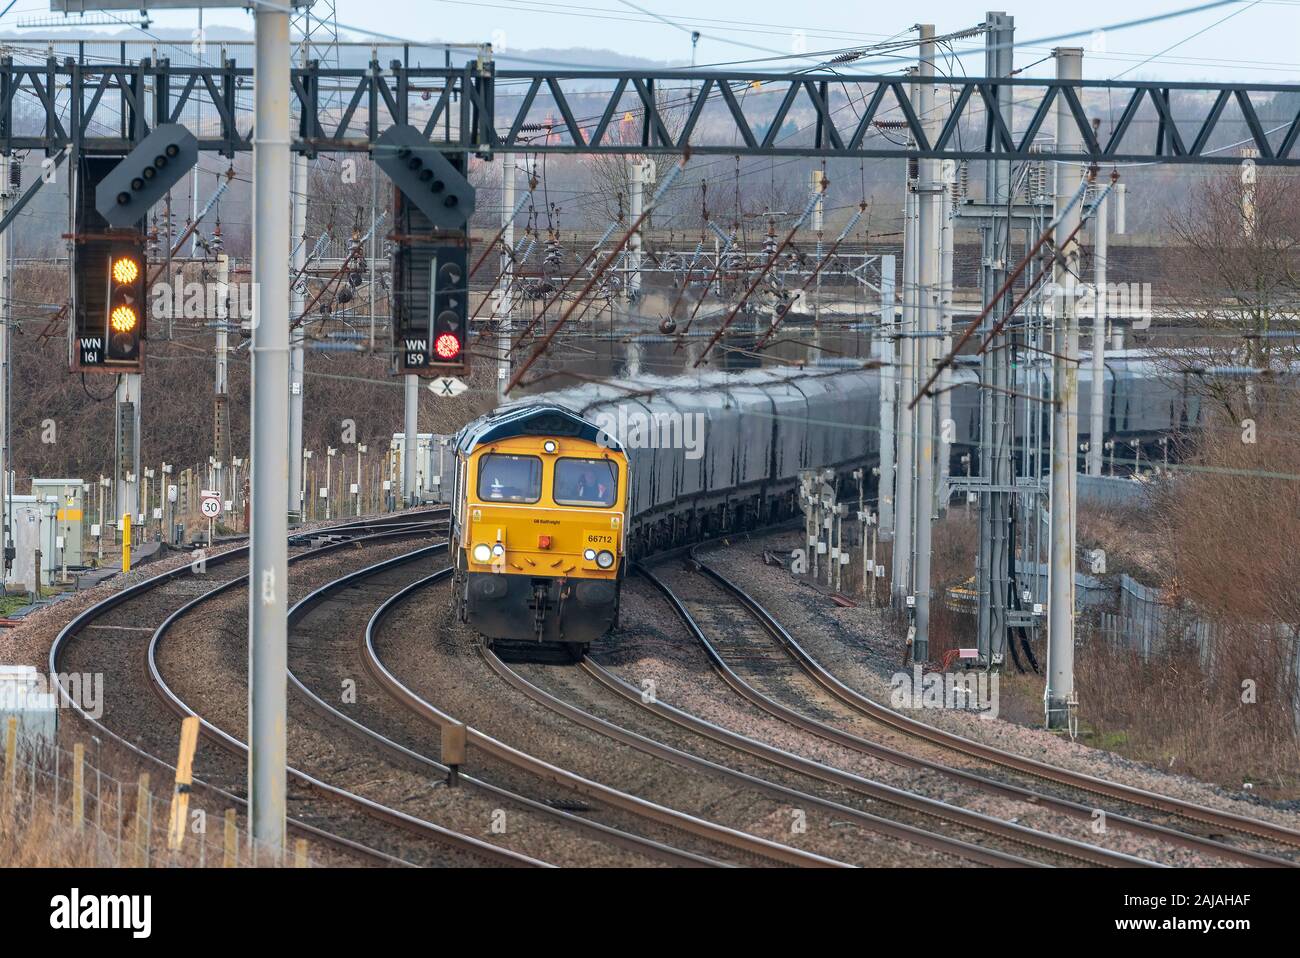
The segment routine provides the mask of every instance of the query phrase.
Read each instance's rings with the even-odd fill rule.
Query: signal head
[[[120,305],[114,308],[110,316],[110,324],[113,331],[117,333],[130,333],[137,327],[139,319],[138,314],[134,308],[128,305]]]
[[[99,178],[94,195],[94,208],[115,228],[136,228],[143,214],[164,196],[198,160],[198,142],[193,133],[178,124],[163,123],[158,125],[117,164]]]
[[[434,346],[435,352],[441,360],[448,361],[456,358],[461,352],[461,341],[454,333],[446,332],[437,336]]]
[[[123,284],[133,283],[140,275],[140,264],[135,258],[128,256],[117,256],[112,263],[112,275],[114,283]]]
[[[474,189],[467,179],[461,165],[429,142],[420,130],[408,124],[398,124],[385,131],[375,143],[374,160],[388,175],[398,189],[419,208],[438,230],[464,230],[475,204]],[[449,193],[458,196],[455,204],[442,202]]]

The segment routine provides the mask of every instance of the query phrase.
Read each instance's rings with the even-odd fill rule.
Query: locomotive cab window
[[[480,457],[478,469],[478,499],[488,502],[536,503],[540,498],[542,479],[542,462],[538,457],[497,454],[488,454]]]
[[[554,500],[559,505],[609,507],[615,503],[617,494],[617,465],[608,459],[562,458],[556,461],[554,477]]]

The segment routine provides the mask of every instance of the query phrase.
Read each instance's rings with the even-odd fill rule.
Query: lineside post
[[[249,586],[249,838],[253,864],[263,852],[266,865],[279,862],[284,847],[286,806],[287,642],[287,537],[289,449],[287,397],[289,393],[290,159],[290,52],[288,11],[260,5],[255,14],[256,70],[253,160],[253,281],[255,289],[252,343],[251,462],[252,505]]]
[[[924,391],[916,405],[915,445],[917,469],[917,490],[912,506],[915,516],[915,635],[912,653],[913,661],[923,663],[929,660],[929,631],[931,579],[931,554],[935,467],[935,444],[934,399]],[[917,201],[917,231],[918,283],[915,295],[917,376],[922,382],[932,374],[934,335],[938,328],[939,206],[937,191],[941,189],[937,160],[921,159],[918,163]],[[933,84],[918,84],[918,111],[923,120],[927,139],[936,139],[938,125],[934,110],[935,94]],[[924,24],[919,27],[921,37],[919,75],[923,78],[933,77],[935,69],[934,25]]]
[[[1065,262],[1057,261],[1053,272],[1057,291],[1054,311],[1052,443],[1051,466],[1048,665],[1045,693],[1045,716],[1048,729],[1073,728],[1075,709],[1073,664],[1074,648],[1074,578],[1075,571],[1074,494],[1077,465],[1074,422],[1077,414],[1078,366],[1078,324],[1074,288],[1080,251],[1076,240],[1066,241],[1080,224],[1081,204],[1075,203],[1068,215],[1060,216],[1078,189],[1084,169],[1076,162],[1056,163],[1055,208],[1058,219],[1053,245]],[[1066,154],[1080,150],[1080,134],[1068,104],[1062,97],[1056,108],[1057,150]],[[1057,79],[1069,81],[1082,77],[1082,48],[1057,48],[1056,53]]]

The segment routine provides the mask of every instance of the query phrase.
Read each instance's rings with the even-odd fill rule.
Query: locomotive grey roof
[[[521,436],[555,436],[577,438],[621,451],[618,441],[569,409],[551,402],[532,401],[506,407],[468,424],[457,433],[453,441],[456,448],[467,453],[479,445]]]

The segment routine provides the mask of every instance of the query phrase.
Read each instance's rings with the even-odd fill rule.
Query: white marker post
[[[208,521],[208,548],[211,549],[213,545],[214,527],[215,520],[222,515],[223,507],[220,490],[203,490],[201,494],[201,513]]]

